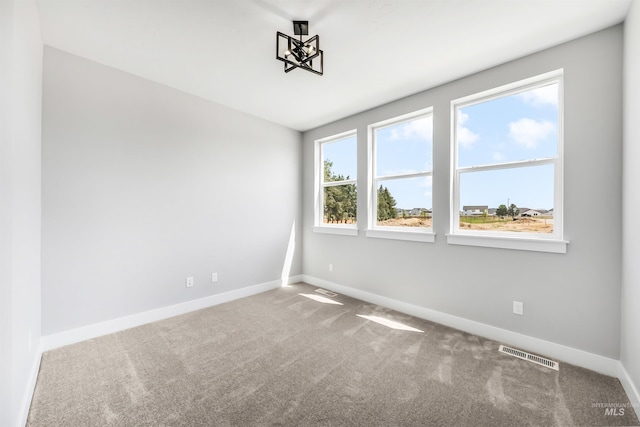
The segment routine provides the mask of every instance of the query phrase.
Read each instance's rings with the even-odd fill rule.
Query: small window
[[[547,244],[528,247],[510,243],[505,246],[494,238],[514,238],[532,241],[562,241],[562,164],[562,73],[560,71],[467,97],[452,102],[453,137],[452,146],[452,202],[450,243],[475,244],[521,249],[544,250],[555,247]],[[492,237],[484,242],[456,239],[459,237]],[[549,251],[566,252],[566,242]]]
[[[368,236],[427,241],[434,239],[424,237],[425,233],[431,233],[433,216],[432,203],[433,140],[432,135],[433,122],[432,109],[430,108],[374,124],[369,126],[370,206]],[[421,233],[423,237],[408,236],[407,233]]]
[[[316,171],[315,175],[316,189],[315,231],[342,234],[357,234],[357,136],[356,131],[350,131],[345,133],[333,136],[316,141]]]

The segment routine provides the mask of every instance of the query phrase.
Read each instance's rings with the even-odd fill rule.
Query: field
[[[405,218],[394,218],[382,221],[378,221],[377,224],[379,226],[391,226],[414,227],[432,227],[432,218],[410,217]]]
[[[517,218],[515,221],[510,218],[501,219],[497,218],[469,217],[461,217],[460,228],[471,230],[483,230],[538,233],[553,233],[553,218]],[[395,218],[378,222],[378,226],[426,227],[432,227],[432,218],[427,218],[409,217],[407,218]]]
[[[494,217],[460,217],[460,228],[470,230],[506,231],[513,232],[544,233],[553,233],[553,218],[518,218],[515,220],[508,218],[502,219]],[[398,217],[382,221],[378,221],[377,226],[414,227],[432,227],[432,218],[412,217],[402,218]]]
[[[493,217],[486,218],[480,217],[460,217],[460,229],[479,230],[484,230],[538,233],[553,233],[553,218],[518,218],[514,220],[510,218],[501,219]]]

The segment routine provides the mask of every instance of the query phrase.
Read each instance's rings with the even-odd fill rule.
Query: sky
[[[458,167],[498,164],[508,162],[556,157],[558,144],[558,84],[556,83],[532,90],[471,105],[458,109],[457,131],[458,139]],[[460,193],[460,207],[467,205],[486,205],[493,209],[501,204],[512,203],[519,207],[525,207],[535,209],[553,209],[554,189],[554,165],[530,167],[466,173],[461,174]]]
[[[558,85],[555,83],[532,90],[461,107],[457,109],[458,167],[492,165],[515,161],[548,158],[557,156],[558,138]],[[397,177],[405,173],[433,172],[433,160],[432,117],[428,116],[394,125],[376,129],[376,156],[375,167],[379,185],[387,187],[396,200],[398,208],[432,208],[432,176],[396,179],[379,179],[392,176]],[[554,165],[538,165],[529,167],[461,173],[460,182],[460,207],[467,205],[485,205],[493,209],[502,204],[512,203],[519,207],[538,209],[553,209],[554,189]],[[333,161],[333,173],[355,178],[357,171],[357,144],[355,135],[346,139],[323,145],[324,158]]]

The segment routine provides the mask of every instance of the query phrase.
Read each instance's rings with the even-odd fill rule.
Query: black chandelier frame
[[[308,35],[308,21],[293,21],[294,34],[299,36],[299,40],[293,37],[277,31],[276,44],[276,58],[284,63],[284,71],[287,73],[297,68],[300,68],[318,75],[323,75],[323,52],[320,48],[320,39],[318,34],[304,41],[302,35]]]

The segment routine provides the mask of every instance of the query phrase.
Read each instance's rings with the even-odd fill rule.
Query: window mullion
[[[432,172],[430,171],[422,171],[424,172],[419,172],[403,174],[399,174],[380,176],[376,177],[376,180],[391,180],[409,178],[413,178],[427,176],[432,176]]]
[[[549,164],[554,164],[557,162],[557,158],[546,158],[542,159],[534,159],[514,162],[495,164],[472,166],[464,167],[460,167],[456,170],[463,173],[470,172],[496,170],[516,168]]]
[[[340,186],[344,185],[357,184],[357,180],[355,179],[349,179],[351,180],[335,181],[323,182],[322,185],[324,187],[331,187]]]

